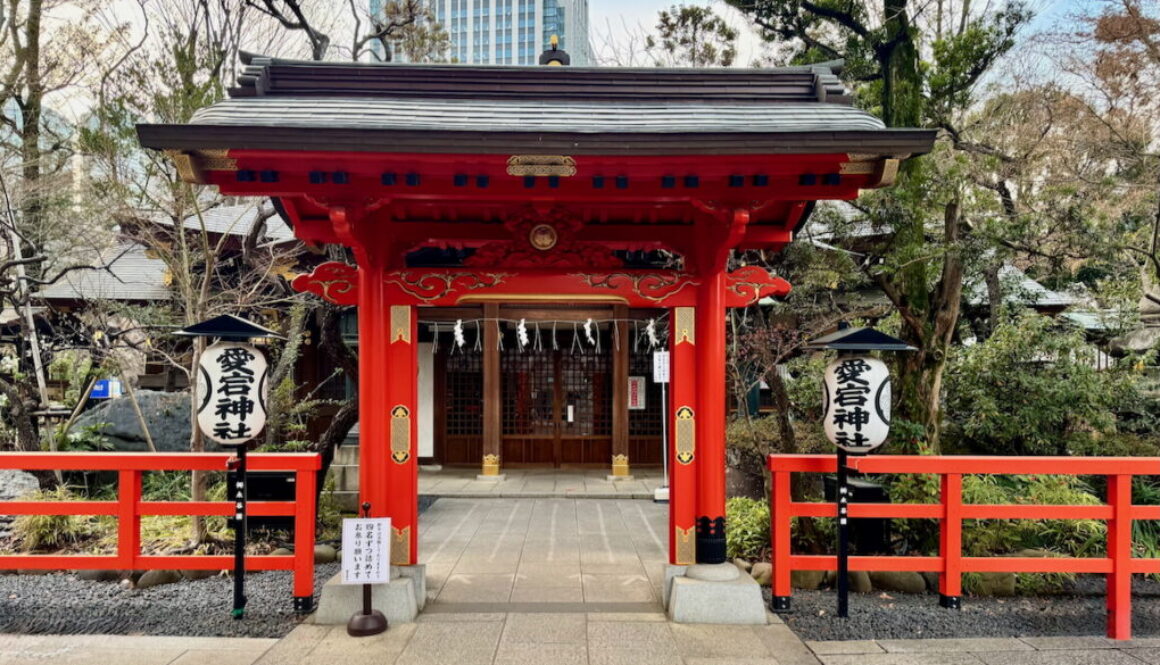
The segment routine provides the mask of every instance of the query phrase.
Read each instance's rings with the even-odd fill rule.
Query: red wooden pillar
[[[1107,554],[1112,564],[1112,571],[1106,575],[1107,637],[1121,641],[1131,639],[1132,519],[1132,475],[1108,475],[1108,503],[1112,506],[1113,516],[1107,524]]]
[[[417,319],[414,306],[391,303],[387,297],[382,265],[380,261],[368,260],[359,267],[360,457],[360,494],[362,502],[370,502],[372,516],[392,518],[393,537],[391,547],[392,564],[411,565],[417,562],[417,431],[415,415],[417,400]]]
[[[706,275],[698,293],[696,320],[698,339],[696,352],[699,411],[696,426],[698,450],[697,477],[697,563],[724,563],[726,558],[725,521],[725,467],[726,391],[725,288],[726,276],[722,268],[718,268]]]
[[[697,496],[696,418],[697,414],[696,337],[695,309],[691,307],[675,307],[670,312],[670,406],[667,414],[670,437],[669,454],[670,483],[669,542],[670,564],[685,565],[696,563],[696,541],[695,537]]]

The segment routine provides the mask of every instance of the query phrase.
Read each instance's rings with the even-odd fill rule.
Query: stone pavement
[[[806,646],[826,665],[1123,665],[1160,664],[1160,639],[1151,638],[1120,642],[1093,636],[1070,637],[915,639],[807,642]]]
[[[633,480],[608,481],[608,469],[505,469],[503,481],[482,481],[477,479],[478,469],[444,467],[439,470],[419,469],[419,494],[447,497],[496,498],[607,498],[652,499],[654,490],[663,484],[662,469],[633,469]]]

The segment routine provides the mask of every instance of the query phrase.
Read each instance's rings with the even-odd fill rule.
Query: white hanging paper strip
[[[593,318],[588,318],[584,324],[584,331],[589,343],[594,346],[598,345],[593,334]]]
[[[460,349],[464,348],[465,342],[463,323],[462,319],[457,319],[457,320],[453,328],[453,336],[455,345]]]
[[[521,351],[529,344],[529,338],[526,323],[526,319],[520,319],[517,328],[517,340]]]
[[[656,323],[656,319],[649,319],[646,326],[646,333],[648,341],[649,350],[653,349],[659,345]]]

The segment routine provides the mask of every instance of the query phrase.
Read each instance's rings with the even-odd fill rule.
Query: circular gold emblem
[[[534,227],[529,234],[529,243],[536,249],[542,251],[550,250],[557,244],[558,238],[556,230],[551,225],[545,224],[541,224]]]

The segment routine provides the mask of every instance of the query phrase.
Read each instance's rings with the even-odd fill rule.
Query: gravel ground
[[[56,573],[45,575],[0,575],[0,633],[51,634],[129,634],[279,638],[290,632],[301,620],[293,612],[291,571],[248,572],[246,579],[247,608],[245,618],[239,621],[231,618],[233,579],[227,575],[136,590],[118,583],[81,581],[73,573]],[[340,570],[340,563],[315,566],[315,599],[316,603],[323,584]],[[436,497],[420,497],[418,509],[422,512],[436,501]]]
[[[939,608],[937,594],[870,593],[864,594],[850,593],[849,618],[841,620],[835,616],[837,599],[834,590],[808,591],[795,590],[792,599],[793,612],[782,616],[795,633],[806,640],[843,640],[927,638],[1058,636],[1103,636],[1107,630],[1103,576],[1080,576],[1071,590],[1053,595],[998,598],[964,596],[961,611]],[[1160,636],[1160,584],[1137,576],[1133,586],[1133,635],[1139,637]],[[762,590],[768,602],[769,588]]]
[[[231,618],[233,577],[221,576],[136,590],[118,583],[83,581],[72,574],[24,575],[0,576],[0,633],[51,634],[130,634],[280,638],[295,627],[300,619],[293,612],[292,573],[288,571],[249,572],[246,577],[247,609],[243,621]],[[316,601],[323,584],[339,570],[339,563],[315,566]]]

